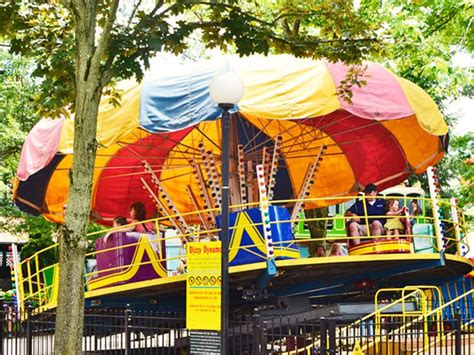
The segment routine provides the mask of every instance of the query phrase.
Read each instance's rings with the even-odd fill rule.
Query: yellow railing
[[[420,286],[406,286],[402,288],[386,288],[378,290],[375,295],[375,308],[377,311],[380,302],[379,298],[381,294],[389,292],[400,292],[402,296],[400,299],[402,306],[402,312],[392,313],[386,312],[382,313],[376,311],[375,322],[375,334],[381,334],[382,317],[401,317],[404,326],[409,318],[420,317],[424,320],[423,325],[423,334],[425,343],[428,342],[428,328],[427,315],[429,311],[428,299],[426,293],[427,290],[436,292],[441,305],[442,303],[442,293],[439,287],[430,285],[422,285]],[[408,311],[406,305],[406,300],[418,297],[420,298],[420,302],[419,309],[415,309],[412,311]],[[442,314],[441,310],[435,313],[435,318],[438,323],[442,324]],[[376,352],[379,352],[379,347],[380,341],[375,341]],[[405,293],[411,291],[411,297],[406,297]],[[438,336],[442,333],[443,329],[439,329]]]
[[[453,333],[453,331],[446,332],[443,328],[442,315],[443,310],[448,307],[451,307],[455,304],[463,299],[467,299],[469,296],[474,294],[474,289],[473,289],[447,302],[440,306],[417,317],[409,322],[405,322],[402,326],[382,336],[375,341],[366,344],[362,347],[362,351],[366,351],[372,347],[377,343],[380,343],[387,340],[390,336],[398,335],[407,330],[417,325],[421,322],[425,325],[430,317],[434,315],[437,317],[441,313],[441,321],[435,324],[440,326],[437,330],[437,336],[435,340],[431,342],[425,340],[423,348],[412,353],[414,354],[425,353],[431,347],[440,342],[444,342],[447,336]],[[467,328],[472,321],[470,321],[460,327]],[[427,331],[425,330],[424,333],[426,337]]]
[[[360,325],[373,319],[377,319],[382,316],[387,316],[386,311],[394,307],[399,304],[404,304],[419,292],[418,290],[414,290],[408,294],[404,294],[398,299],[389,303],[385,304],[381,307],[378,307],[377,301],[375,304],[375,309],[372,313],[368,314],[352,323],[345,326],[336,328],[336,338],[341,339],[345,338],[344,334],[350,333],[350,330],[357,330],[360,326]],[[283,353],[281,355],[292,355],[301,354],[304,352],[308,354],[311,354],[313,348],[317,348],[321,343],[320,337],[314,341],[310,344],[302,348]]]
[[[28,300],[38,307],[39,311],[54,307],[57,299],[58,271],[58,264],[42,265],[40,262],[42,254],[58,247],[57,243],[38,252],[20,263],[18,275],[20,305],[22,306]],[[133,247],[138,248],[146,248],[146,243],[156,243],[158,250],[157,256],[153,260],[145,261],[139,260],[130,264],[117,266],[85,273],[85,285],[86,291],[102,275],[110,273],[114,274],[122,271],[126,267],[130,268],[148,265],[155,267],[175,261],[183,256],[165,256],[162,247],[169,241],[173,239],[179,239],[176,245],[187,240],[204,241],[210,239],[218,238],[220,229],[215,227],[206,229],[201,227],[193,226],[188,232],[172,237],[161,237],[159,233],[155,235],[157,239],[139,240],[135,243],[92,252],[87,254],[86,258],[95,258],[100,254]],[[454,224],[451,219],[442,220],[453,230],[459,230],[451,236],[448,228],[445,242],[447,249],[452,245],[456,245],[455,252],[459,252],[459,244],[467,246],[464,218],[461,210],[458,224]],[[339,241],[333,237],[319,236],[315,238],[294,240],[290,238],[287,240],[275,241],[274,245],[281,248],[281,253],[293,251],[298,247],[304,246],[310,243],[325,243],[330,237],[332,242]],[[231,244],[229,252],[234,253],[244,251],[255,256],[257,261],[266,261],[265,253],[259,253],[258,251],[264,250],[266,244],[262,238],[244,246]],[[270,225],[289,223],[294,226],[300,223],[308,223],[326,221],[341,219],[345,221],[352,217],[336,216],[331,217],[290,219],[271,221]],[[173,215],[130,224],[128,227],[143,223],[154,223],[157,230],[166,225],[170,225],[170,220],[179,216]],[[211,213],[218,214],[217,208],[180,214],[183,218],[191,220],[198,220],[198,217]],[[363,241],[382,240],[393,236],[364,236],[358,237],[346,236],[341,240],[344,242],[357,238]],[[88,238],[100,237],[107,233],[119,232],[124,226],[88,234]],[[416,235],[417,238],[430,240],[432,245],[436,246],[435,251],[440,251],[436,235]],[[263,224],[249,222],[231,228],[231,230],[246,229],[254,229]],[[250,204],[231,206],[231,212],[236,212],[259,206],[255,203]],[[285,206],[292,206],[300,200],[286,200],[282,201],[274,201],[274,205]],[[333,197],[336,202],[353,200],[355,197]],[[308,206],[315,204],[322,199],[307,199],[303,201]],[[425,222],[432,222],[434,218],[427,216],[423,216]],[[397,237],[410,239],[413,235],[405,234]],[[417,198],[418,200],[428,204],[429,199]],[[448,201],[442,201],[441,204],[452,207]],[[365,196],[356,197],[365,201]],[[173,271],[165,268],[167,272]],[[332,198],[324,198],[325,201]],[[407,216],[413,218],[418,216]]]

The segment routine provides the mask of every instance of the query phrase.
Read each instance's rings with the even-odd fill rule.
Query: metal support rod
[[[335,355],[336,353],[336,320],[334,319],[329,319],[328,323],[328,327],[329,347],[329,354],[331,355]]]
[[[320,340],[321,338],[320,347],[320,351],[322,355],[326,355],[328,350],[327,347],[328,346],[327,339],[328,326],[327,319],[323,317],[321,318],[320,319]]]
[[[124,321],[125,341],[125,349],[124,354],[126,355],[130,355],[131,353],[131,343],[130,322],[130,314],[131,312],[129,308],[129,307],[128,303],[124,312]]]
[[[28,302],[26,305],[27,320],[26,321],[26,355],[32,355],[33,353],[33,349],[32,344],[33,346],[33,341],[32,314],[32,308],[31,306]],[[12,326],[12,331],[13,329],[13,324]]]
[[[455,355],[461,355],[462,353],[462,320],[461,316],[460,309],[458,308],[455,315],[454,324],[454,334],[455,340],[454,338],[455,347],[454,351]]]
[[[224,104],[220,104],[219,107],[223,109],[222,116],[222,153],[221,157],[222,163],[222,201],[221,214],[222,218],[221,229],[222,257],[221,271],[222,273],[221,298],[221,353],[225,355],[228,354],[227,337],[228,339],[228,314],[229,288],[228,265],[229,239],[229,183],[230,151],[230,116],[229,109],[234,105]]]

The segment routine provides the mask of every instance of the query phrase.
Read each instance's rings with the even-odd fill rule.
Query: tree
[[[32,64],[25,59],[0,51],[0,159],[3,163],[0,167],[0,199],[6,198],[15,174],[22,143],[32,126],[38,121],[39,117],[36,112],[33,100],[38,84],[31,78]]]
[[[473,96],[474,80],[472,67],[463,67],[455,64],[453,57],[460,52],[472,55],[474,48],[474,5],[473,1],[439,0],[401,1],[385,0],[382,5],[379,19],[391,39],[382,55],[374,55],[374,59],[382,62],[400,76],[416,83],[430,94],[444,112],[446,103],[462,95]],[[473,190],[468,181],[472,182],[473,166],[466,163],[472,153],[472,133],[459,137],[451,137],[449,150],[445,157],[439,164],[439,177],[443,197],[459,197],[459,207],[469,207],[473,200]],[[423,175],[410,177],[412,181],[419,180],[428,192],[427,177]],[[456,116],[445,114],[445,119],[451,127],[456,121]]]
[[[0,6],[0,21],[3,25],[0,34],[9,39],[11,51],[34,57],[37,64],[33,74],[42,78],[40,94],[35,98],[41,103],[42,113],[55,116],[73,111],[75,117],[74,158],[70,176],[70,188],[66,220],[60,234],[60,288],[56,323],[55,354],[76,354],[81,352],[83,313],[83,276],[81,272],[87,244],[84,237],[89,214],[93,167],[97,145],[96,137],[97,115],[99,102],[106,89],[114,94],[113,85],[117,80],[134,77],[140,81],[152,55],[162,50],[180,54],[186,47],[186,39],[196,31],[208,47],[233,48],[238,54],[268,53],[272,48],[278,52],[291,52],[301,56],[324,57],[334,60],[340,59],[350,62],[356,62],[381,47],[371,21],[355,12],[351,2],[340,0],[309,3],[287,0],[268,7],[249,1],[198,1],[182,0],[171,2],[161,0],[155,1],[85,0],[41,1],[11,0]]]
[[[456,136],[451,139],[449,158],[442,161],[440,167],[440,172],[445,182],[442,187],[443,194],[457,198],[459,207],[464,208],[472,208],[474,205],[474,145],[474,132],[469,132],[461,136]]]
[[[460,67],[453,62],[453,56],[460,52],[472,53],[474,49],[474,28],[472,21],[474,14],[474,4],[468,0],[461,1],[455,0],[426,0],[412,1],[384,0],[378,13],[379,20],[385,29],[384,34],[390,38],[384,52],[374,57],[377,61],[381,61],[399,75],[417,84],[430,94],[440,106],[448,98],[454,98],[460,95],[469,87],[473,85],[472,76],[468,74],[473,69]]]

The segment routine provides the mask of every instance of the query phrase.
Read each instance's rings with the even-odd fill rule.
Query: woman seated
[[[130,207],[130,211],[131,223],[136,223],[141,222],[141,223],[131,226],[130,232],[131,231],[143,233],[150,232],[155,232],[155,227],[154,223],[150,222],[143,222],[141,221],[146,221],[146,212],[144,204],[141,202],[134,202]]]

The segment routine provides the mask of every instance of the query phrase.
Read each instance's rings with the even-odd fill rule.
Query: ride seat
[[[412,226],[413,241],[414,253],[436,253],[436,248],[432,238],[434,235],[433,225],[425,223],[417,223]]]

